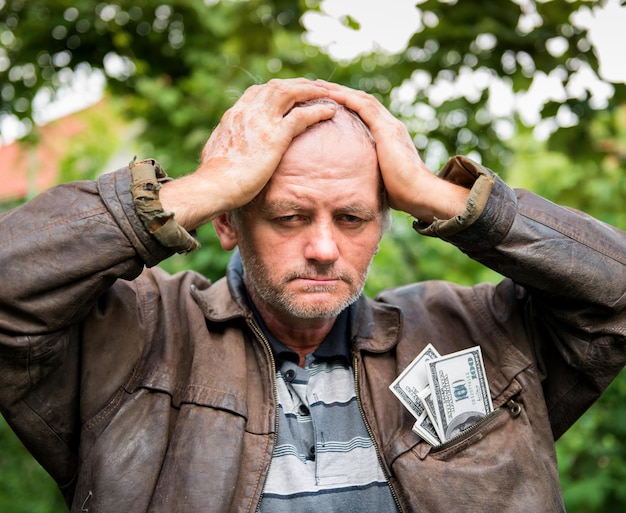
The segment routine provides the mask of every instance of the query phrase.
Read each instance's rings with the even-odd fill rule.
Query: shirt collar
[[[349,313],[350,307],[343,310],[337,317],[331,330],[317,349],[313,352],[313,356],[317,359],[330,360],[335,359],[339,359],[349,366],[351,363],[351,356],[349,340],[350,327],[349,322],[350,317]],[[288,347],[279,340],[270,332],[261,316],[250,297],[246,287],[245,291],[248,303],[259,326],[269,342],[271,348],[275,358],[279,362],[286,360],[299,364],[299,357],[297,353]]]

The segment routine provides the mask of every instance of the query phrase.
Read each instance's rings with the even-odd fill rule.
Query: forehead
[[[337,202],[343,198],[371,202],[377,201],[380,188],[380,178],[375,148],[364,131],[332,122],[325,122],[313,127],[294,139],[262,194],[264,201],[283,201],[287,199],[321,203],[329,201]]]

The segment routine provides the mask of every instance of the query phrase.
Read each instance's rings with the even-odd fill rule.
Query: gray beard
[[[362,293],[369,266],[356,287],[352,278],[344,273],[332,273],[332,265],[310,266],[306,269],[290,273],[283,280],[281,285],[285,285],[295,278],[319,274],[341,280],[348,284],[351,290],[349,294],[332,303],[324,302],[313,304],[299,304],[298,299],[298,293],[273,285],[267,278],[268,274],[265,269],[258,261],[252,252],[240,246],[240,250],[244,271],[244,278],[250,293],[259,298],[267,305],[276,310],[296,318],[307,319],[334,318],[356,301]],[[335,292],[336,286],[312,286],[302,289],[306,292]]]

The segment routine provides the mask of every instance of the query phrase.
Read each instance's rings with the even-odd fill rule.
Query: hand
[[[224,115],[204,147],[200,167],[192,174],[164,185],[160,193],[160,198],[165,211],[174,211],[177,222],[188,229],[193,229],[209,221],[222,213],[247,204],[260,192],[272,175],[292,140],[310,125],[334,115],[335,107],[329,104],[316,104],[300,108],[292,109],[295,103],[328,96],[328,92],[324,85],[304,79],[275,80],[263,85],[255,85],[246,90],[239,100]]]
[[[391,208],[406,212],[422,221],[431,222],[434,218],[450,219],[464,210],[469,190],[438,178],[425,166],[416,149],[405,125],[397,119],[372,95],[343,86],[322,81],[317,81],[329,89],[329,97],[357,112],[370,129],[376,143],[377,153],[384,184],[388,194]]]

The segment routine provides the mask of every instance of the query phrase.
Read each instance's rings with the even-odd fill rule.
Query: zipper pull
[[[511,399],[507,402],[507,406],[510,412],[513,417],[517,417],[520,415],[521,411],[522,408],[520,404],[513,399]]]

